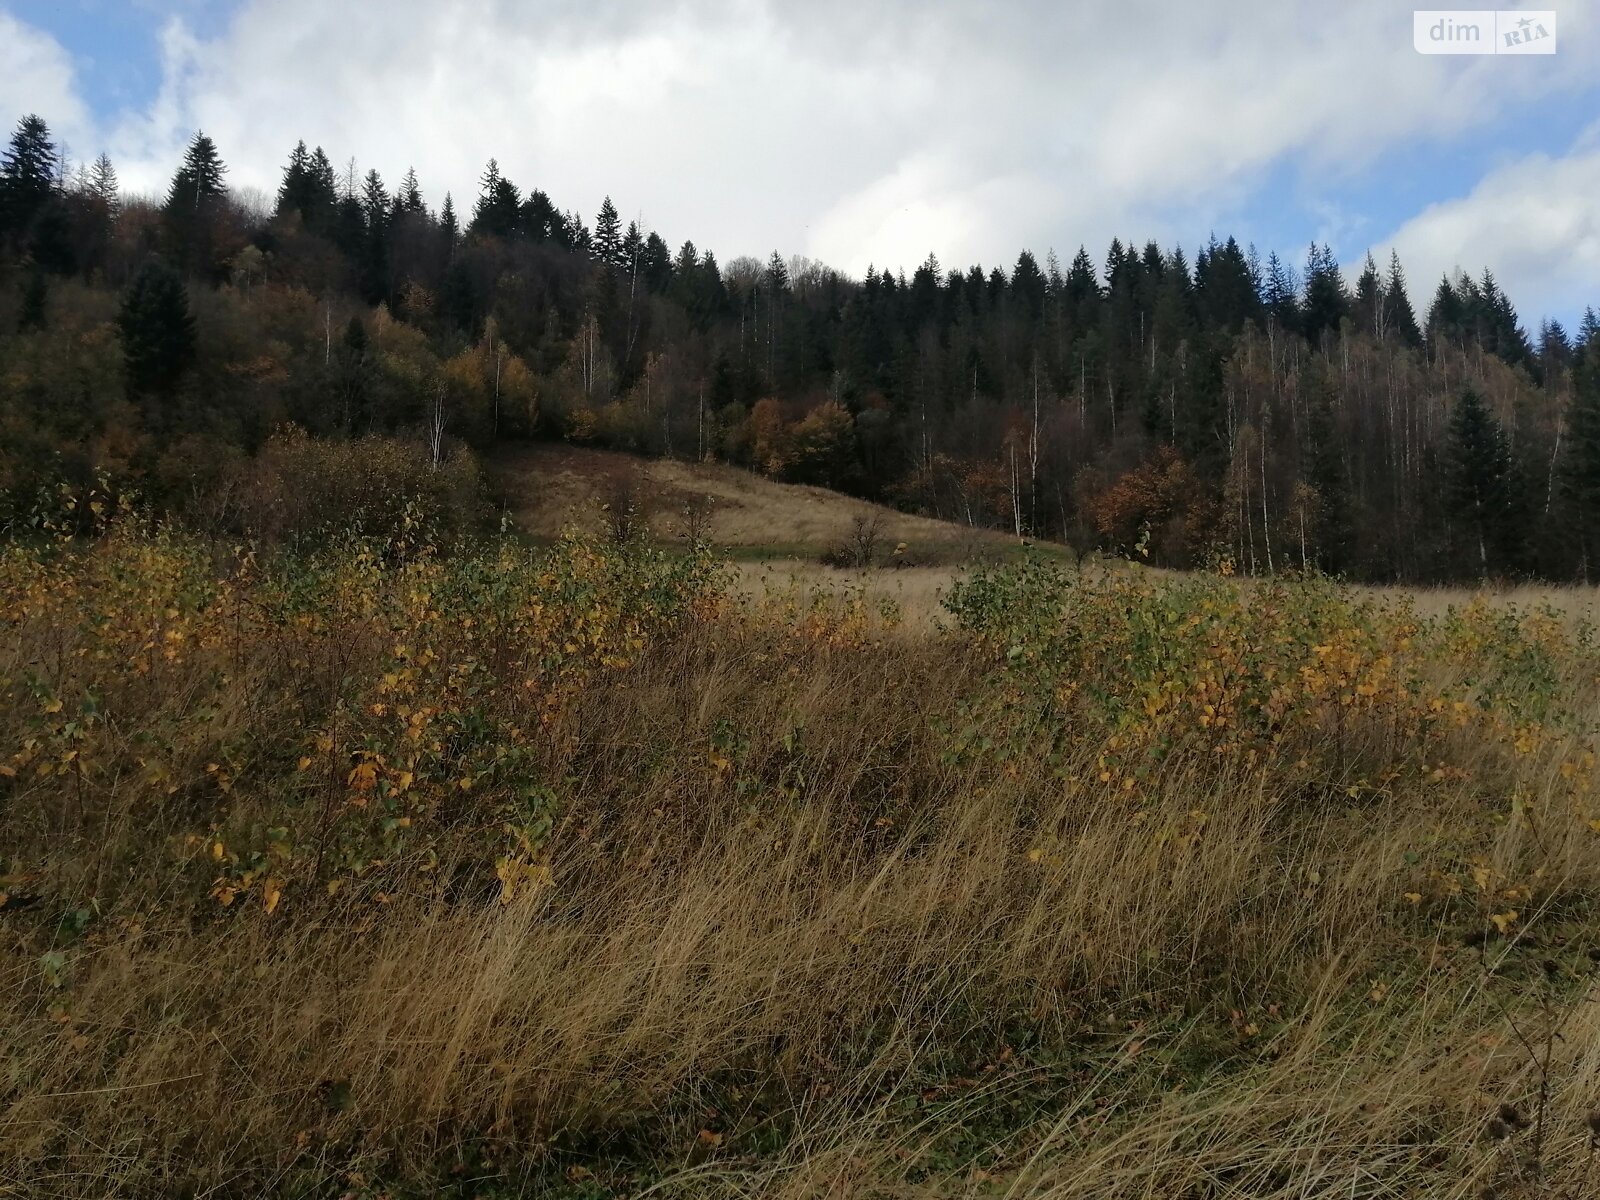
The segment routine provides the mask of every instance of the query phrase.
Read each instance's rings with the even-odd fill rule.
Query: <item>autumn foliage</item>
[[[455,1185],[567,1195],[676,1194],[967,1194],[979,1176],[1027,1196],[1182,1195],[1223,1169],[1284,1200],[1324,1177],[1382,1176],[1408,1195],[1505,1182],[1523,1168],[1482,1130],[1502,1102],[1531,1114],[1516,1143],[1551,1179],[1581,1179],[1598,1026],[1590,1005],[1600,859],[1595,723],[1600,648],[1559,610],[1472,602],[1435,617],[1317,580],[1263,584],[1021,564],[970,573],[949,597],[948,630],[910,628],[861,588],[740,594],[710,558],[572,538],[543,550],[495,540],[446,547],[410,523],[251,547],[152,525],[105,496],[90,496],[92,538],[66,528],[0,548],[0,1023],[6,1030],[0,1172],[68,1196],[226,1189],[407,1194]]]

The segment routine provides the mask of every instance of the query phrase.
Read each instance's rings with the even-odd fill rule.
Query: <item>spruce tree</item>
[[[1464,336],[1466,321],[1466,303],[1463,296],[1452,283],[1448,276],[1442,276],[1427,316],[1427,342],[1434,356],[1445,343],[1459,344]]]
[[[41,117],[31,114],[21,119],[0,161],[0,249],[9,246],[15,250],[25,246],[41,213],[56,197],[61,156],[50,138],[49,128]]]
[[[1379,277],[1376,264],[1369,249],[1365,258],[1362,271],[1357,280],[1355,300],[1355,317],[1357,326],[1362,332],[1380,339],[1387,335],[1385,301],[1382,282]]]
[[[534,242],[559,241],[560,214],[544,191],[535,188],[523,202],[521,214],[521,225],[524,233]]]
[[[1572,399],[1566,418],[1566,437],[1561,468],[1562,493],[1571,508],[1583,575],[1586,583],[1600,577],[1600,327],[1591,308],[1586,315],[1584,326],[1588,335],[1580,346],[1574,365]]]
[[[379,173],[372,168],[365,178],[361,199],[361,210],[366,232],[361,260],[361,282],[363,294],[369,303],[376,304],[384,300],[389,293],[389,264],[390,198]]]
[[[1313,244],[1308,253],[1302,321],[1302,333],[1315,346],[1325,332],[1338,334],[1342,319],[1349,312],[1350,302],[1340,269],[1328,246],[1319,247]]]
[[[1493,566],[1499,566],[1498,554],[1492,559],[1490,555],[1505,543],[1511,514],[1511,462],[1508,444],[1502,427],[1476,392],[1467,388],[1453,407],[1449,418],[1445,459],[1444,490],[1451,520],[1463,531],[1466,551],[1475,559],[1480,576],[1487,576]]]
[[[602,262],[613,266],[620,265],[621,241],[619,216],[611,198],[607,194],[597,215],[592,242],[594,256]]]
[[[86,191],[109,220],[113,221],[120,215],[121,205],[118,176],[109,157],[103,153],[98,156],[90,169]]]
[[[1047,281],[1032,253],[1024,249],[1019,255],[1010,279],[1010,294],[1017,312],[1030,322],[1037,322],[1042,315],[1047,289]]]
[[[660,294],[667,291],[673,279],[673,259],[669,246],[659,234],[653,231],[645,239],[642,269],[648,287],[653,293]]]
[[[1477,336],[1483,349],[1514,365],[1527,364],[1533,355],[1525,332],[1521,327],[1509,297],[1500,289],[1491,272],[1486,268],[1478,287],[1478,304],[1475,323]]]
[[[400,211],[407,214],[414,214],[423,211],[424,206],[420,191],[419,181],[414,168],[408,168],[395,198]]]
[[[305,219],[309,208],[314,187],[310,154],[302,139],[297,144],[284,171],[284,176],[277,194],[275,208],[276,215],[281,218],[293,212]]]
[[[1299,332],[1301,328],[1301,315],[1296,286],[1292,272],[1273,251],[1269,256],[1263,286],[1262,302],[1268,317],[1278,328],[1290,333]]]
[[[1422,344],[1422,336],[1409,297],[1404,273],[1397,252],[1392,249],[1389,264],[1387,279],[1383,289],[1386,314],[1384,327],[1407,345],[1415,348]]]
[[[1541,324],[1537,349],[1539,378],[1548,386],[1558,379],[1572,363],[1573,347],[1562,323],[1558,320],[1547,320]]]
[[[1592,352],[1600,345],[1600,316],[1592,306],[1586,308],[1574,346],[1575,351]]]
[[[225,202],[226,190],[223,180],[226,170],[213,140],[200,131],[189,145],[183,161],[170,186],[163,213],[175,259],[187,270],[208,275],[216,271],[218,264],[214,261],[216,226]]]
[[[1234,238],[1230,237],[1223,245],[1212,242],[1206,255],[1206,274],[1204,286],[1199,286],[1197,269],[1197,284],[1198,302],[1209,323],[1232,332],[1240,329],[1249,321],[1260,318],[1260,301],[1249,263]]]
[[[1077,305],[1101,300],[1101,291],[1094,267],[1084,247],[1081,244],[1068,269],[1065,284],[1067,293]]]
[[[440,230],[444,243],[447,258],[453,259],[460,235],[458,219],[454,207],[452,194],[447,191],[440,214]]]
[[[469,228],[476,230],[484,221],[489,207],[498,189],[501,178],[500,170],[497,159],[491,157],[480,180],[480,192],[473,213]]]
[[[636,220],[630,222],[619,247],[618,265],[630,274],[636,271],[642,264],[644,245],[644,238]]]
[[[157,259],[143,265],[124,297],[117,322],[123,346],[126,382],[130,396],[169,396],[195,358],[195,329],[183,280],[173,269]]]

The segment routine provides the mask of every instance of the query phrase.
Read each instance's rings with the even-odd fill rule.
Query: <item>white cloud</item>
[[[164,188],[190,129],[201,125],[217,139],[237,184],[271,189],[295,140],[322,145],[339,164],[354,153],[392,182],[412,164],[435,205],[448,187],[466,212],[491,154],[510,178],[590,217],[608,192],[626,217],[640,216],[675,244],[688,236],[727,259],[739,254],[802,253],[857,272],[868,264],[912,267],[932,249],[948,265],[1009,263],[1023,246],[1069,255],[1081,240],[1098,254],[1113,235],[1192,242],[1223,221],[1284,162],[1309,163],[1318,177],[1341,178],[1416,138],[1454,139],[1541,98],[1581,93],[1600,67],[1596,38],[1576,20],[1562,26],[1561,54],[1540,60],[1417,56],[1411,45],[1410,5],[1384,0],[1317,6],[1273,0],[1138,0],[1092,7],[1044,1],[982,7],[959,0],[540,0],[393,0],[356,10],[322,0],[243,0],[219,37],[198,43],[174,20],[163,35],[164,87],[153,108],[117,122],[104,136],[126,182],[153,192]]]
[[[1381,242],[1383,257],[1394,247],[1406,267],[1410,292],[1421,316],[1440,277],[1463,269],[1475,275],[1489,263],[1501,288],[1522,305],[1521,318],[1531,328],[1545,315],[1567,319],[1600,300],[1600,147],[1589,137],[1564,158],[1535,154],[1490,172],[1464,197],[1431,205]]]
[[[58,142],[65,143],[77,159],[94,156],[92,126],[86,106],[79,97],[71,58],[53,38],[0,10],[0,112],[17,116],[36,113],[47,119]]]

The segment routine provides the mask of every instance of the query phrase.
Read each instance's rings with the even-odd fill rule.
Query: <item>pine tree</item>
[[[163,214],[176,261],[192,272],[213,274],[219,265],[214,261],[216,226],[225,202],[226,191],[223,179],[226,171],[213,140],[200,131],[189,145],[183,161],[170,186]]]
[[[576,210],[570,210],[566,216],[567,246],[576,253],[595,257],[595,248],[592,234]]]
[[[1586,582],[1594,580],[1600,571],[1600,325],[1592,308],[1586,312],[1583,327],[1587,336],[1581,344],[1574,367],[1571,405],[1566,415],[1566,437],[1561,472],[1562,493],[1572,508],[1572,527],[1579,541],[1581,569]]]
[[[52,202],[57,192],[61,162],[59,152],[51,140],[48,126],[39,116],[30,114],[21,119],[0,162],[0,247],[24,245],[43,209]]]
[[[1301,317],[1296,284],[1291,271],[1274,252],[1269,255],[1263,289],[1262,302],[1269,318],[1278,328],[1291,333],[1301,331]]]
[[[1600,346],[1600,316],[1592,306],[1586,308],[1574,346],[1577,351],[1592,353]]]
[[[1075,303],[1098,302],[1101,298],[1101,291],[1094,267],[1084,247],[1080,246],[1069,267],[1065,284],[1067,293]]]
[[[1527,364],[1532,356],[1532,349],[1509,298],[1499,287],[1491,272],[1486,269],[1478,286],[1478,304],[1475,323],[1478,340],[1483,349],[1512,364]]]
[[[670,248],[663,238],[653,230],[645,240],[642,269],[647,286],[653,293],[660,294],[666,292],[672,281],[674,268]]]
[[[400,211],[407,214],[421,213],[424,207],[417,175],[414,168],[408,168],[395,198]]]
[[[1214,240],[1207,249],[1205,279],[1203,286],[1199,282],[1198,259],[1196,273],[1197,301],[1210,323],[1230,331],[1238,331],[1248,322],[1259,318],[1261,307],[1256,283],[1252,276],[1250,265],[1234,238],[1230,237],[1220,246]]]
[[[447,258],[453,259],[459,239],[459,225],[453,202],[452,194],[447,192],[440,213],[440,231],[444,241]]]
[[[372,168],[367,174],[363,182],[361,201],[363,213],[368,229],[378,234],[382,233],[388,220],[390,200],[387,190],[378,171]]]
[[[1409,296],[1405,276],[1397,252],[1392,249],[1387,278],[1383,289],[1385,310],[1384,328],[1412,348],[1422,345],[1422,337]]]
[[[529,194],[522,207],[521,218],[522,229],[531,240],[537,243],[552,241],[560,242],[561,224],[560,214],[544,191],[536,189]]]
[[[95,202],[108,220],[115,221],[121,214],[121,204],[118,177],[111,160],[105,153],[101,153],[90,168],[86,192]]]
[[[1010,295],[1016,306],[1016,310],[1028,321],[1036,322],[1041,318],[1047,290],[1047,281],[1031,252],[1024,250],[1019,255],[1010,279]]]
[[[501,178],[500,169],[496,158],[490,158],[480,181],[480,192],[474,210],[470,228],[476,229],[484,220],[487,210],[498,190]]]
[[[390,198],[379,173],[374,169],[369,171],[364,181],[361,199],[362,218],[365,226],[365,235],[361,264],[361,285],[363,294],[369,303],[378,304],[388,296],[390,287],[389,268]]]
[[[1547,386],[1558,378],[1572,363],[1573,347],[1564,327],[1559,320],[1546,320],[1541,326],[1537,350],[1539,374]]]
[[[1340,269],[1328,246],[1317,247],[1314,243],[1308,253],[1302,321],[1302,333],[1314,345],[1318,344],[1324,332],[1338,333],[1342,319],[1349,312],[1350,302]]]
[[[594,255],[599,261],[613,266],[620,265],[621,245],[619,216],[611,198],[607,194],[597,215],[592,244]]]
[[[643,256],[644,238],[636,221],[631,221],[619,247],[618,264],[622,269],[631,274],[639,268]]]
[[[130,396],[170,395],[195,358],[195,329],[183,280],[174,270],[158,260],[150,260],[139,270],[122,303],[117,322],[123,346],[126,380]]]
[[[314,187],[310,153],[302,139],[292,151],[276,198],[275,211],[279,218],[295,213],[305,219],[309,208]]]
[[[1481,576],[1487,576],[1491,568],[1491,551],[1500,547],[1505,537],[1511,502],[1511,464],[1508,444],[1502,427],[1475,391],[1465,390],[1450,412],[1447,436],[1444,483],[1450,518],[1465,531],[1468,551],[1476,558]]]
[[[782,296],[788,291],[790,280],[789,271],[779,252],[774,250],[769,258],[764,274],[764,283],[769,293],[774,296]]]
[[[1462,293],[1455,288],[1448,276],[1443,276],[1440,281],[1427,316],[1427,339],[1430,349],[1436,356],[1440,347],[1447,343],[1460,344],[1465,333],[1466,317],[1466,306]]]
[[[514,183],[496,170],[486,176],[484,193],[480,197],[470,232],[488,237],[511,238],[521,233],[522,205],[520,191]]]
[[[1381,339],[1387,335],[1385,297],[1383,293],[1384,286],[1378,274],[1376,264],[1369,249],[1356,285],[1355,314],[1357,328],[1371,336]]]

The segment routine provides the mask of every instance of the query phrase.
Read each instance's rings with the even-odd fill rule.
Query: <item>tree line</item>
[[[932,254],[911,273],[870,268],[860,280],[803,257],[719,260],[690,240],[677,248],[605,199],[591,225],[537,188],[525,192],[491,160],[465,213],[448,194],[435,212],[409,169],[396,186],[300,142],[289,152],[276,196],[266,201],[230,189],[220,148],[197,133],[162,198],[125,196],[106,156],[70,170],[41,118],[20,121],[0,162],[0,526],[65,482],[111,478],[174,508],[218,503],[227,464],[248,458],[286,423],[327,439],[398,433],[424,441],[434,456],[524,438],[561,438],[658,455],[721,459],[788,480],[821,484],[937,516],[1187,566],[1225,561],[1246,572],[1314,568],[1374,581],[1496,577],[1591,578],[1600,568],[1600,321],[1591,308],[1575,332],[1547,320],[1531,338],[1491,272],[1443,278],[1419,315],[1399,259],[1366,260],[1352,284],[1327,246],[1311,246],[1301,266],[1215,236],[1194,252],[1114,241],[1099,264],[1081,247],[1067,263],[1023,250],[1010,266],[947,268]]]

